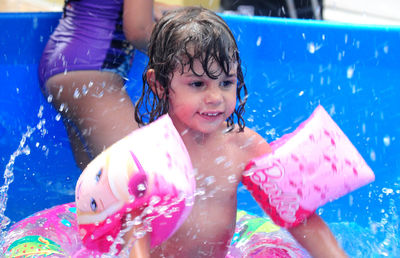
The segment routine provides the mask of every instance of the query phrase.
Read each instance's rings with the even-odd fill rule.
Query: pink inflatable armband
[[[337,125],[331,118],[322,106],[318,106],[311,116],[293,132],[271,143],[272,152],[261,157],[253,160],[247,166],[243,178],[243,183],[263,209],[272,219],[276,224],[286,227],[293,227],[304,221],[307,217],[314,213],[317,208],[350,192],[364,185],[374,181],[375,177],[373,173],[357,150]]]
[[[151,235],[151,247],[158,245],[174,233],[186,218],[191,210],[191,206],[186,204],[193,198],[195,187],[195,180],[192,173],[193,170],[189,156],[181,138],[172,123],[171,119],[166,115],[149,125],[134,131],[130,134],[108,148],[91,162],[83,172],[77,183],[76,194],[77,219],[83,243],[87,248],[103,252],[109,252],[112,245],[122,229],[126,228],[126,222],[139,218],[144,227]],[[114,243],[118,251],[122,247]]]

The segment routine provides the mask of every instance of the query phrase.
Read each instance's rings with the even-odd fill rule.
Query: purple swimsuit
[[[123,0],[66,0],[64,8],[64,14],[58,25],[48,41],[43,53],[39,66],[39,78],[42,87],[51,76],[69,71],[84,70],[111,71],[120,75],[124,78],[126,78],[130,69],[133,58],[134,48],[125,38],[122,28],[122,22]]]

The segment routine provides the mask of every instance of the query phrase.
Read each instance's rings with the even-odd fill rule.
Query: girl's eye
[[[102,174],[102,170],[99,170],[98,173],[97,173],[95,178],[96,182],[99,182]]]
[[[201,87],[205,84],[204,83],[200,81],[195,81],[197,82],[192,82],[191,81],[190,86],[194,87],[198,88],[196,87]]]
[[[220,87],[221,86],[225,88],[227,88],[233,85],[235,83],[232,81],[228,80],[227,81],[223,81],[220,83]]]
[[[93,199],[95,198],[91,198],[90,206],[93,212],[94,210],[94,213],[97,209],[97,204],[95,200]]]

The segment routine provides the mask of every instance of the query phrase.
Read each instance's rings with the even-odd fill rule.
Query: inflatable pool
[[[316,210],[330,225],[339,241],[351,257],[377,256],[396,257],[400,255],[398,210],[400,206],[400,162],[399,124],[400,114],[398,102],[400,98],[400,89],[397,84],[400,78],[400,28],[387,26],[359,26],[326,22],[254,17],[224,16],[237,38],[245,72],[245,78],[250,94],[246,111],[246,125],[254,129],[271,142],[293,130],[320,104],[324,106],[366,160],[376,175],[375,182],[321,208]],[[81,172],[75,166],[65,131],[60,118],[40,92],[37,82],[37,67],[40,54],[49,35],[58,21],[61,13],[1,13],[0,20],[3,29],[0,42],[0,146],[0,164],[4,172],[5,182],[1,190],[1,209],[5,214],[1,219],[4,228],[40,210],[73,201],[75,184]],[[140,75],[147,58],[138,52],[128,85],[128,92],[135,98],[141,79]],[[262,211],[244,188],[238,188],[239,208],[262,216]]]

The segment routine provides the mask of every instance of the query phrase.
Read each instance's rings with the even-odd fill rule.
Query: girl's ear
[[[162,98],[164,93],[164,89],[161,84],[157,81],[155,77],[155,73],[154,69],[150,69],[146,72],[147,82],[148,84],[153,93],[159,97],[157,98]]]

